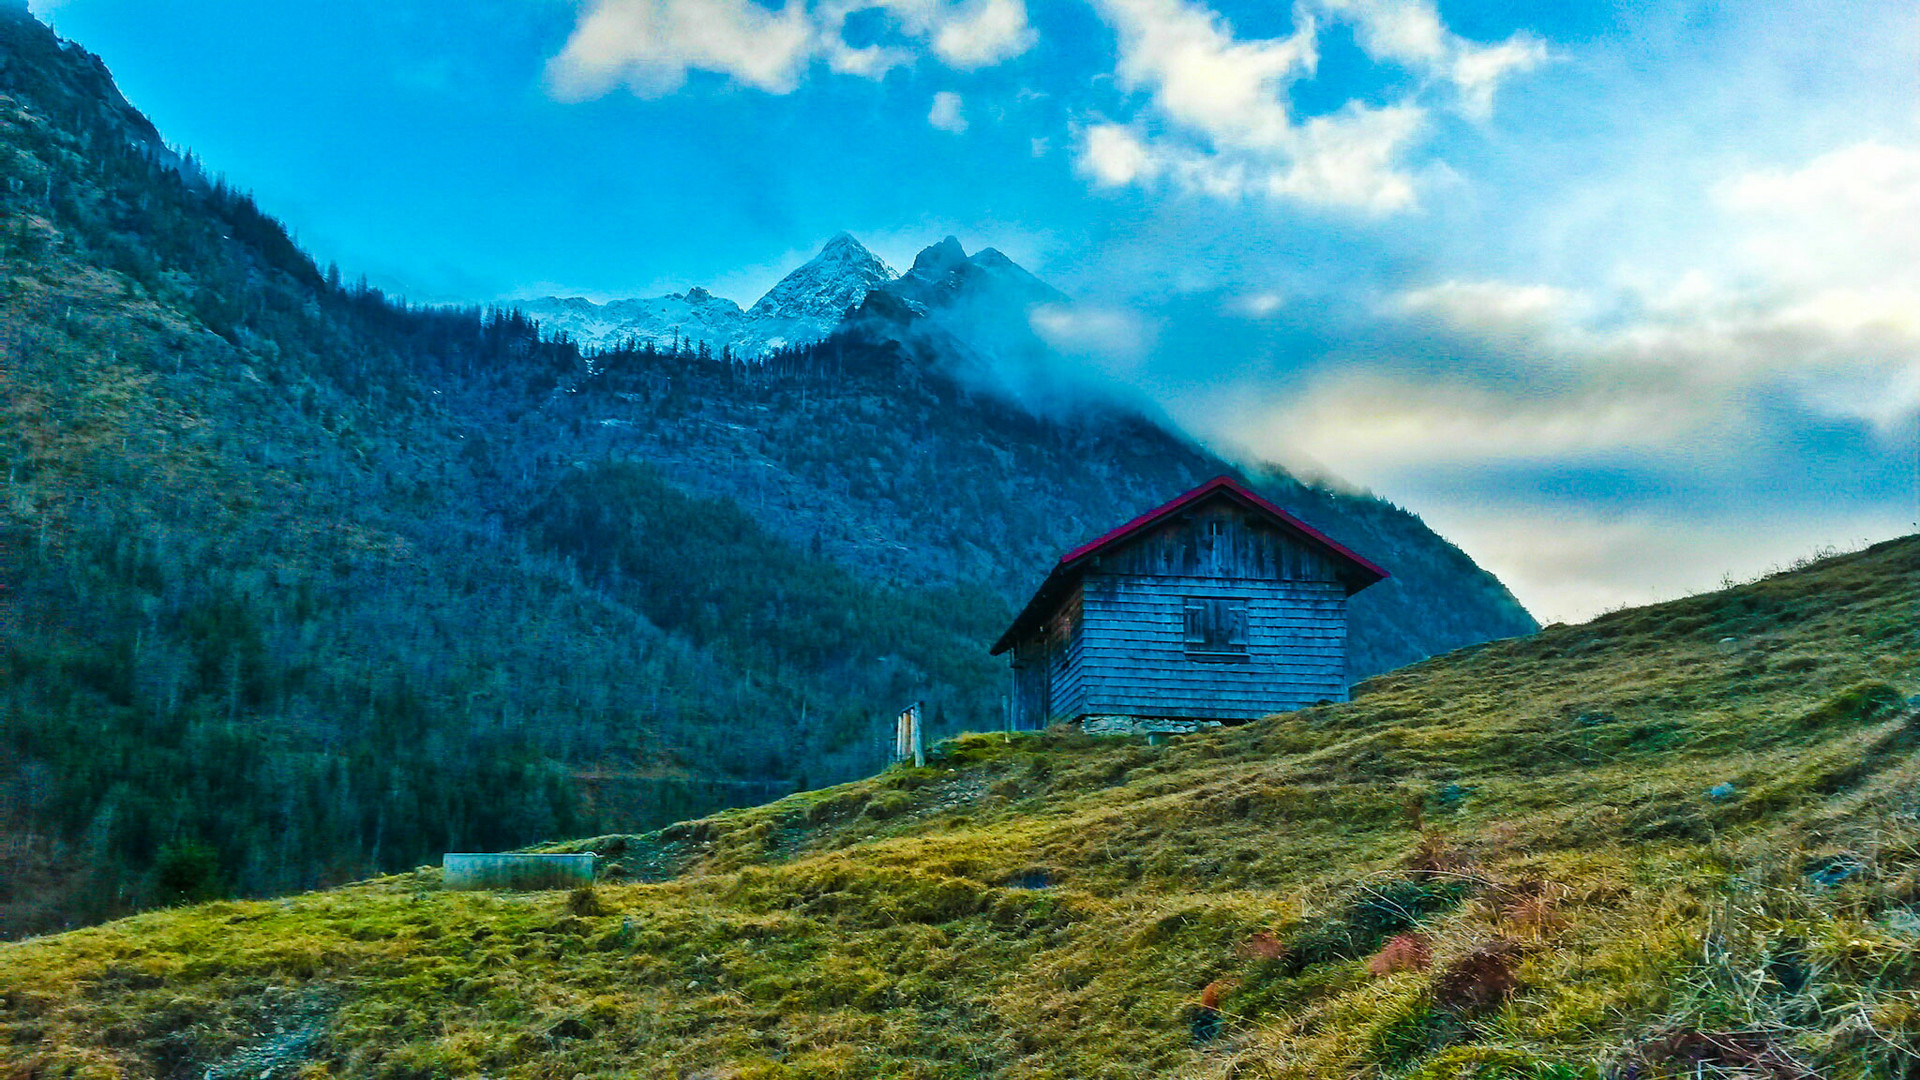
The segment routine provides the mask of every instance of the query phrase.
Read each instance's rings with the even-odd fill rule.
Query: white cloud
[[[1904,291],[1920,291],[1920,164],[1920,149],[1867,140],[1822,154],[1796,169],[1755,170],[1733,178],[1716,191],[1720,205],[1746,224],[1742,254],[1775,281],[1857,289],[1892,286]]]
[[[709,71],[769,93],[784,94],[796,89],[810,64],[823,59],[834,72],[876,78],[895,68],[913,63],[918,50],[925,50],[954,70],[971,70],[1004,61],[1029,49],[1035,41],[1023,0],[820,0],[810,6],[805,0],[789,0],[776,12],[750,0],[590,0],[562,53],[549,62],[548,81],[555,95],[572,101],[599,96],[622,84],[643,97],[671,93],[685,83],[689,70]],[[871,10],[889,17],[893,40],[856,47],[846,43],[846,25],[850,16]]]
[[[957,133],[967,131],[968,124],[963,113],[963,101],[960,94],[950,91],[941,91],[934,94],[928,122],[937,129]]]
[[[1293,129],[1284,93],[1287,83],[1312,69],[1317,61],[1314,23],[1308,17],[1290,37],[1263,41],[1239,41],[1226,21],[1209,9],[1181,0],[1096,0],[1096,6],[1118,32],[1120,54],[1116,72],[1125,87],[1149,91],[1158,110],[1170,119],[1222,147],[1282,150]]]
[[[943,9],[942,17],[930,20],[934,52],[949,66],[959,70],[970,70],[993,65],[1023,53],[1034,44],[1035,34],[1029,25],[1023,0],[974,0],[970,3]]]
[[[1890,440],[1920,419],[1920,246],[1920,150],[1870,141],[1830,150],[1796,166],[1743,172],[1714,187],[1719,214],[1704,221],[1670,268],[1625,265],[1609,285],[1578,289],[1538,282],[1452,280],[1405,291],[1390,301],[1387,314],[1436,322],[1511,359],[1505,388],[1464,398],[1442,377],[1409,406],[1404,386],[1380,395],[1379,415],[1368,419],[1347,383],[1318,387],[1293,430],[1306,452],[1330,461],[1358,457],[1389,471],[1395,462],[1486,461],[1544,451],[1548,456],[1622,452],[1679,459],[1699,454],[1701,440],[1765,427],[1760,402],[1793,402],[1810,415],[1861,422]],[[1564,422],[1580,414],[1593,419],[1582,431]],[[1550,375],[1561,389],[1543,392],[1539,381]]]
[[[1447,31],[1432,0],[1317,0],[1330,13],[1349,16],[1356,22],[1360,44],[1372,58],[1400,63],[1428,75],[1450,81],[1458,92],[1461,111],[1480,118],[1490,114],[1494,92],[1508,75],[1532,69],[1547,60],[1545,43],[1523,32],[1495,45],[1480,45]]]
[[[1285,298],[1277,292],[1259,292],[1235,297],[1228,305],[1228,310],[1243,317],[1255,319],[1265,319],[1279,312],[1285,305]]]
[[[747,0],[595,0],[576,27],[562,53],[549,63],[549,80],[558,94],[567,99],[594,98],[623,83],[640,96],[656,96],[672,92],[684,83],[690,68],[722,73],[742,83],[774,93],[790,92],[814,50],[814,30],[804,6],[792,0],[776,13]]]
[[[1437,468],[1475,467],[1496,464],[1618,460],[1629,455],[1658,454],[1708,436],[1722,440],[1728,453],[1738,450],[1717,393],[1676,368],[1651,372],[1617,372],[1614,376],[1555,387],[1547,383],[1344,370],[1327,371],[1280,403],[1241,403],[1231,424],[1236,440],[1275,460],[1337,461],[1343,472],[1371,480]]]
[[[1130,122],[1107,122],[1087,127],[1082,138],[1083,170],[1105,187],[1169,179],[1184,189],[1224,198],[1261,196],[1384,214],[1412,207],[1418,199],[1405,159],[1429,114],[1423,87],[1381,106],[1354,101],[1328,113],[1301,118],[1290,107],[1290,87],[1316,74],[1320,17],[1353,21],[1370,57],[1405,64],[1457,89],[1461,110],[1485,116],[1500,81],[1543,60],[1545,47],[1525,36],[1494,46],[1475,45],[1446,30],[1433,6],[1423,0],[1304,0],[1295,7],[1292,33],[1271,39],[1243,40],[1220,14],[1192,0],[1094,0],[1096,8],[1115,29],[1120,47],[1115,74],[1123,88],[1147,95],[1149,108]]]
[[[1099,184],[1106,186],[1123,186],[1158,175],[1160,166],[1141,139],[1126,127],[1115,124],[1099,124],[1086,129],[1083,138],[1082,165]]]
[[[1517,35],[1502,44],[1483,47],[1462,44],[1456,50],[1448,72],[1460,95],[1462,111],[1471,117],[1484,118],[1491,114],[1494,94],[1507,75],[1528,71],[1545,62],[1549,54],[1544,43],[1527,35]]]
[[[1380,214],[1408,208],[1416,201],[1413,180],[1399,167],[1402,153],[1426,117],[1421,108],[1408,104],[1376,108],[1350,103],[1337,114],[1312,118],[1299,130],[1290,164],[1267,174],[1265,184],[1269,195],[1295,197],[1310,203],[1351,206]]]
[[[1473,331],[1547,330],[1581,306],[1584,301],[1570,290],[1545,284],[1519,284],[1501,281],[1466,281],[1450,280],[1436,285],[1410,290],[1397,297],[1395,303],[1404,312],[1435,315],[1455,328]]]

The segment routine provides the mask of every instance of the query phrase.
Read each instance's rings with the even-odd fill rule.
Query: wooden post
[[[911,757],[916,767],[925,767],[925,757],[921,724],[921,707],[919,702],[915,702],[897,717],[896,728],[895,761],[902,761]]]

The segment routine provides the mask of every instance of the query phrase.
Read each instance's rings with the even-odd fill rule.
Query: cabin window
[[[1214,662],[1241,662],[1249,659],[1247,605],[1244,600],[1213,598],[1187,598],[1184,603],[1184,638],[1187,655],[1192,660]]]

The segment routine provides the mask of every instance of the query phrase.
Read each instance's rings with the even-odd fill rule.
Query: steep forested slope
[[[0,630],[0,933],[18,933],[186,896],[281,892],[416,862],[446,848],[511,846],[549,835],[645,826],[875,769],[893,709],[923,698],[939,731],[998,726],[1002,675],[983,651],[1048,561],[1064,548],[1226,466],[1140,417],[1110,408],[1044,420],[954,377],[942,357],[854,331],[750,369],[696,353],[622,352],[588,360],[512,313],[408,307],[313,263],[253,201],[164,147],[94,58],[9,6],[0,16]],[[1358,666],[1366,672],[1532,625],[1499,585],[1401,511],[1274,478],[1268,490],[1396,570],[1396,582],[1355,610]]]
[[[558,847],[603,853],[601,886],[572,893],[448,893],[431,867],[325,894],[161,912],[0,950],[0,1069],[36,1076],[369,1076],[916,1077],[1511,1078],[1901,1078],[1920,1060],[1920,636],[1920,536],[1749,585],[1460,651],[1362,684],[1354,701],[1152,744],[1061,735],[967,735],[913,768],[641,835],[604,836]]]

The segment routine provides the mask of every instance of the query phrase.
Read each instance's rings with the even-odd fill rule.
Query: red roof
[[[1239,502],[1304,540],[1327,551],[1345,564],[1349,572],[1343,575],[1349,595],[1390,576],[1387,571],[1290,514],[1228,475],[1219,476],[1064,554],[1015,621],[990,651],[993,656],[1009,650],[1021,631],[1039,619],[1041,613],[1051,600],[1079,575],[1089,561],[1210,497],[1222,496]]]

